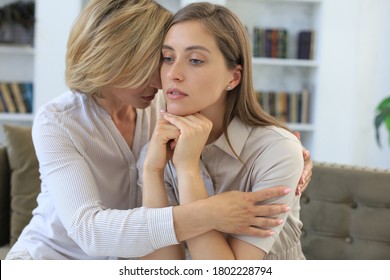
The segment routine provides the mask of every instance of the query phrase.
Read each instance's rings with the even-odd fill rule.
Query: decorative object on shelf
[[[389,134],[389,138],[388,140],[390,146],[390,96],[385,98],[378,104],[378,105],[376,109],[376,114],[374,122],[375,126],[376,134],[376,140],[379,147],[381,147],[380,136],[379,130],[382,123],[385,123],[385,125]]]
[[[35,3],[32,1],[27,2],[17,1],[0,7],[0,43],[21,44],[33,44],[34,33],[35,13]]]

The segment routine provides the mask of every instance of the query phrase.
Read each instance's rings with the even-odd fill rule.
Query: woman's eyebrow
[[[185,49],[185,51],[200,50],[207,51],[205,52],[211,53],[211,51],[207,48],[203,46],[199,45],[193,45],[195,46],[190,46]],[[166,49],[174,51],[174,48],[168,45],[164,45],[163,44],[162,49]]]

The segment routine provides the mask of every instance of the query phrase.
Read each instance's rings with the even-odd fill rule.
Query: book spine
[[[287,58],[287,34],[288,34],[286,29],[279,29],[278,32],[278,57],[281,58]]]
[[[300,59],[310,59],[311,57],[311,52],[312,32],[310,31],[300,31],[298,35],[298,51],[297,58]]]
[[[265,32],[265,57],[271,58],[272,56],[272,32],[273,34],[272,29],[266,29]]]
[[[10,91],[7,84],[3,82],[0,83],[0,87],[2,94],[2,96],[5,102],[7,108],[7,112],[10,113],[16,113],[17,111],[15,104]]]
[[[20,85],[20,84],[16,82],[12,82],[9,86],[10,86],[12,96],[13,96],[16,106],[18,112],[21,113],[27,113],[26,105],[25,104],[21,90]]]
[[[30,82],[26,82],[21,84],[23,98],[26,106],[27,113],[32,113],[33,105],[33,95],[34,97],[33,90],[33,84]]]

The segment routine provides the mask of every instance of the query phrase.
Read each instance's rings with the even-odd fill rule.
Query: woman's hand
[[[298,184],[298,186],[296,190],[296,194],[299,195],[306,190],[307,187],[311,180],[312,174],[313,163],[312,163],[310,155],[310,152],[304,148],[303,149],[304,165],[304,169]]]
[[[172,159],[176,169],[180,172],[179,170],[193,170],[193,168],[199,169],[199,162],[201,154],[209,136],[212,126],[212,122],[201,114],[197,113],[186,116],[177,116],[165,112],[163,115],[164,119],[179,129],[180,135],[175,143],[174,151]]]
[[[272,227],[280,225],[283,221],[277,218],[272,217],[289,211],[289,207],[285,205],[256,205],[260,202],[272,198],[287,195],[292,189],[285,187],[274,187],[254,192],[249,192],[231,191],[217,194],[211,197],[188,204],[174,207],[175,231],[179,241],[183,241],[197,236],[211,230],[217,230],[221,232],[233,234],[241,234],[260,237],[267,237],[273,234]]]
[[[219,194],[209,198],[210,205],[215,210],[209,210],[217,215],[215,222],[214,229],[227,233],[240,234],[265,237],[273,234],[272,228],[279,225],[283,222],[276,218],[271,218],[275,215],[288,212],[290,209],[285,205],[257,205],[257,203],[274,197],[287,195],[291,190],[289,188],[281,187],[275,187],[253,192],[246,192],[232,191]]]
[[[301,193],[305,191],[308,185],[311,180],[312,174],[313,163],[311,159],[310,151],[303,147],[303,152],[302,150],[304,162],[304,167],[303,172],[299,180],[299,182],[296,191],[296,195],[301,195]],[[294,134],[300,141],[300,136],[299,132],[294,132]]]
[[[159,172],[163,171],[167,163],[171,158],[173,153],[172,142],[177,140],[180,134],[179,129],[174,126],[164,119],[157,120],[156,126],[151,139],[149,143],[146,157],[144,163],[144,169]]]

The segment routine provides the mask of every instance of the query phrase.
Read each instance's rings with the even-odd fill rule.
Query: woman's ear
[[[233,77],[234,78],[230,81],[228,86],[230,91],[231,90],[234,89],[239,83],[240,85],[242,74],[242,67],[241,65],[237,65],[232,71]]]

